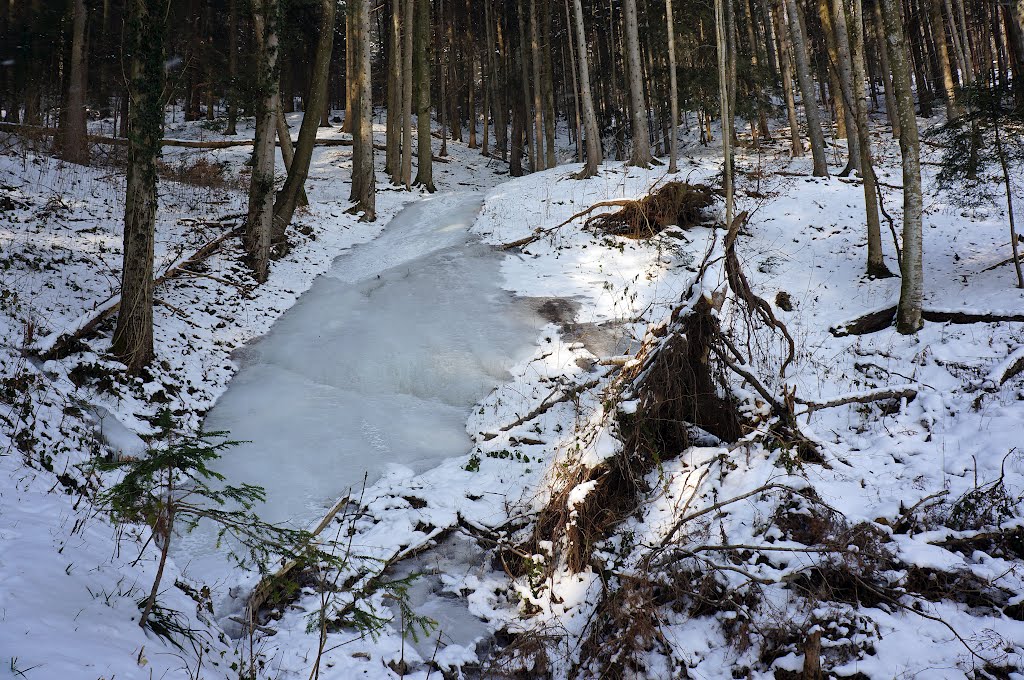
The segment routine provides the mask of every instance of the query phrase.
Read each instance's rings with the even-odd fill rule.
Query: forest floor
[[[370,484],[336,526],[353,535],[352,593],[379,613],[391,612],[387,589],[368,587],[386,563],[385,580],[421,571],[408,595],[415,610],[436,619],[442,628],[414,642],[401,615],[374,638],[343,627],[329,633],[320,678],[426,677],[438,670],[577,677],[602,666],[642,677],[789,677],[815,652],[835,677],[1018,678],[1024,665],[1024,576],[1019,503],[1024,486],[1024,374],[999,383],[999,372],[1024,353],[1024,322],[929,323],[914,337],[891,330],[837,338],[829,329],[897,300],[900,278],[867,279],[862,187],[853,180],[810,178],[810,159],[790,159],[780,144],[739,151],[738,203],[750,216],[736,246],[746,276],[795,339],[795,361],[778,377],[784,348],[725,306],[720,321],[749,357],[766,389],[816,403],[887,387],[911,389],[916,397],[801,410],[799,429],[822,453],[820,462],[797,461],[786,446],[771,448],[756,429],[740,441],[669,451],[647,478],[648,492],[580,571],[567,571],[543,543],[516,568],[507,562],[573,468],[607,461],[620,448],[608,387],[693,284],[715,288],[700,265],[721,233],[717,206],[704,225],[633,240],[582,229],[580,219],[506,255],[499,266],[504,288],[531,301],[546,319],[531,357],[509,366],[509,376],[466,415],[473,447],[424,472],[396,469]],[[312,204],[292,232],[292,247],[264,286],[254,287],[233,239],[200,266],[156,290],[157,361],[144,379],[130,382],[107,357],[109,323],[64,358],[43,362],[32,358],[53,334],[78,323],[117,292],[124,177],[115,157],[90,169],[67,165],[8,141],[0,160],[0,322],[0,420],[0,668],[29,678],[238,677],[240,667],[258,666],[260,677],[309,677],[321,639],[308,625],[325,602],[310,589],[265,622],[275,632],[232,641],[235,631],[173,564],[159,600],[167,619],[191,634],[147,635],[135,624],[158,557],[145,528],[115,526],[91,508],[85,491],[106,481],[86,466],[96,456],[142,454],[160,409],[170,408],[182,428],[197,429],[241,365],[233,352],[264,335],[343,251],[375,238],[404,205],[420,196],[378,185],[378,222],[364,225],[346,213],[350,148],[318,148],[307,187]],[[1024,292],[1016,288],[1009,256],[1005,204],[995,176],[950,194],[935,182],[939,149],[925,146],[925,308],[938,311],[1022,313]],[[506,244],[560,223],[600,200],[640,197],[666,180],[664,166],[643,171],[608,162],[596,178],[578,182],[573,163],[509,181],[501,164],[449,141],[450,162],[434,164],[440,192],[471,188],[488,192],[472,230],[488,243]],[[245,147],[211,151],[167,149],[158,223],[157,272],[214,238],[245,206]],[[803,493],[757,493],[710,513],[676,539],[680,546],[748,546],[716,560],[687,562],[697,585],[672,599],[622,587],[637,578],[637,556],[663,539],[678,518],[772,484]],[[885,209],[901,224],[899,147],[879,129],[877,155]],[[719,153],[686,140],[679,179],[719,184]],[[615,595],[627,618],[654,621],[641,632],[607,616]],[[592,482],[569,488],[568,513],[583,507]],[[639,643],[602,657],[602,640],[633,636]],[[215,136],[196,124],[170,126],[169,137]],[[883,233],[888,267],[898,272],[892,238]],[[733,377],[734,394],[752,393],[751,386]],[[866,525],[872,533],[867,543],[850,533]],[[330,605],[344,607],[353,595],[340,592]],[[1012,540],[990,539],[997,524]],[[755,395],[744,401],[748,414],[758,410]],[[852,571],[866,581],[841,582]]]

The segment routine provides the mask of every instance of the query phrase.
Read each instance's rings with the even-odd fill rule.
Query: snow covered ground
[[[716,231],[704,226],[640,241],[597,235],[574,223],[503,257],[465,239],[476,191],[488,192],[472,230],[484,243],[503,244],[555,225],[601,199],[644,196],[666,173],[607,163],[595,179],[576,181],[572,164],[507,182],[500,165],[450,141],[451,163],[435,164],[441,194],[399,212],[417,196],[379,186],[377,224],[365,226],[346,214],[348,149],[318,149],[308,189],[312,205],[266,285],[255,289],[231,244],[195,273],[157,290],[158,364],[141,384],[103,378],[118,367],[102,356],[109,339],[100,333],[75,355],[42,365],[22,357],[21,349],[100,304],[117,288],[123,180],[114,169],[65,167],[44,155],[2,156],[0,318],[3,325],[0,467],[0,668],[42,677],[229,677],[261,654],[261,677],[308,677],[321,639],[312,623],[325,602],[309,588],[266,623],[278,634],[234,643],[220,632],[227,610],[211,612],[175,584],[187,562],[172,566],[160,601],[202,640],[202,655],[187,642],[181,650],[133,623],[156,564],[146,529],[119,535],[77,490],[99,480],[75,466],[111,448],[137,453],[164,405],[187,427],[230,427],[235,438],[253,439],[220,461],[232,479],[262,469],[273,519],[307,518],[370,471],[381,476],[328,532],[352,538],[351,593],[380,613],[398,611],[386,588],[371,585],[383,566],[394,563],[384,580],[422,571],[408,595],[413,607],[441,624],[428,638],[413,642],[400,615],[376,638],[342,627],[328,633],[321,678],[426,678],[434,667],[500,670],[524,662],[542,675],[537,640],[552,675],[570,678],[588,663],[581,645],[605,590],[629,573],[639,549],[663,536],[687,497],[696,511],[771,482],[811,490],[852,525],[867,521],[886,536],[893,584],[911,573],[957,576],[965,593],[982,583],[1006,593],[1001,611],[969,598],[852,605],[834,600],[818,604],[783,584],[813,558],[783,551],[739,567],[766,580],[759,609],[749,611],[658,608],[661,639],[642,660],[639,677],[781,677],[802,667],[802,646],[781,634],[771,655],[746,632],[823,629],[823,654],[837,676],[946,678],[1021,677],[1023,641],[1021,554],[966,550],[954,542],[984,530],[986,519],[951,527],[951,511],[972,489],[1002,480],[1016,521],[1023,477],[1024,376],[995,389],[983,379],[1023,345],[1024,323],[928,324],[913,338],[890,331],[836,338],[828,328],[896,299],[900,279],[869,280],[862,274],[866,257],[861,186],[838,179],[811,179],[809,163],[773,149],[740,152],[739,207],[752,215],[738,248],[754,290],[774,304],[786,292],[793,311],[772,305],[797,342],[796,361],[767,387],[814,402],[885,386],[913,384],[918,397],[892,407],[852,404],[802,415],[801,427],[821,445],[827,464],[793,465],[763,446],[694,448],[662,464],[650,481],[652,494],[603,550],[604,569],[509,577],[492,547],[515,543],[569,464],[606,458],[618,448],[601,393],[623,362],[599,361],[634,349],[688,289]],[[926,306],[936,309],[1024,311],[1010,266],[985,270],[1009,255],[1003,206],[987,200],[963,207],[935,187],[934,166],[926,165]],[[158,259],[164,266],[217,232],[198,222],[244,210],[238,175],[245,147],[201,153],[226,166],[224,188],[162,183]],[[681,544],[713,540],[803,549],[793,532],[772,526],[782,499],[760,495],[714,516]],[[683,179],[714,184],[721,165],[714,150],[689,145],[681,164]],[[898,147],[879,135],[880,180],[900,185]],[[943,492],[908,527],[897,526],[920,500]],[[886,186],[885,207],[899,225],[900,193]],[[194,163],[195,150],[173,149],[167,163]],[[750,584],[735,572],[719,584],[739,592]],[[394,408],[411,396],[430,403],[430,410]],[[778,347],[764,345],[764,366],[778,365]],[[320,455],[369,448],[366,459]],[[306,450],[322,461],[311,471],[298,457]],[[888,265],[897,270],[891,238],[885,236]],[[173,136],[199,136],[195,125],[173,131]],[[348,590],[333,597],[335,609],[351,601]],[[464,432],[459,413],[476,400]]]

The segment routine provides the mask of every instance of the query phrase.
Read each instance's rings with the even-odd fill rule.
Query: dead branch
[[[614,199],[595,203],[586,209],[575,214],[564,221],[552,227],[542,228],[538,228],[529,236],[519,240],[499,245],[499,249],[506,250],[527,245],[539,239],[545,235],[561,228],[601,207],[608,207],[623,206],[632,202],[631,199]]]
[[[581,393],[598,385],[600,381],[596,379],[575,386],[565,391],[556,399],[548,401],[560,390],[555,390],[544,399],[540,404],[525,415],[515,420],[515,421],[500,428],[499,432],[506,432],[518,426],[531,421],[537,417],[545,413],[557,404],[573,399]]]
[[[911,402],[918,394],[917,387],[912,385],[883,388],[839,396],[824,402],[816,402],[794,397],[795,401],[807,407],[807,410],[797,415],[810,414],[817,410],[831,408],[852,403],[869,403],[889,399],[906,399]]]

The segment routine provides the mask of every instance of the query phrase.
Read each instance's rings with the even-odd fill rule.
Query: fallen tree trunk
[[[982,323],[1024,322],[1024,313],[1005,312],[979,312],[971,310],[953,310],[923,309],[921,318],[930,322],[963,324]],[[892,304],[869,312],[852,320],[835,325],[829,329],[831,334],[836,337],[868,334],[880,331],[892,325],[896,311],[896,305]]]

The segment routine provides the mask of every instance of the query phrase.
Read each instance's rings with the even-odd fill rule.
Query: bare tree
[[[632,150],[628,165],[640,167],[649,167],[654,161],[650,148],[649,131],[647,117],[648,113],[644,96],[643,77],[641,62],[636,0],[623,0],[625,52],[627,57],[628,85],[632,135]]]
[[[669,62],[670,114],[670,135],[669,139],[670,149],[670,160],[668,172],[672,174],[678,172],[677,163],[677,130],[679,118],[678,91],[676,65],[676,50],[674,24],[674,16],[672,0],[666,0],[666,19]]]
[[[584,169],[576,176],[581,179],[596,175],[598,167],[602,162],[603,158],[600,135],[595,112],[590,81],[586,35],[581,0],[573,0],[575,17],[576,43],[578,51],[580,94],[583,113],[583,119],[586,138],[586,163]]]
[[[897,307],[896,328],[902,334],[914,334],[922,327],[923,278],[922,259],[922,193],[920,169],[920,149],[910,72],[899,7],[897,0],[879,0],[887,41],[890,48],[889,60],[892,71],[894,91],[901,128],[900,144],[902,157],[904,195],[903,244],[901,268],[902,280],[900,300]]]
[[[821,124],[820,114],[815,97],[815,87],[811,76],[806,43],[797,5],[795,0],[784,0],[790,31],[791,42],[808,130],[808,135],[811,145],[813,164],[813,176],[828,177],[828,170],[824,144],[824,136]]]
[[[415,0],[401,0],[404,4],[402,21],[404,30],[402,38],[403,42],[402,53],[403,60],[402,77],[402,123],[403,127],[401,169],[401,180],[407,190],[411,189],[412,181],[412,117],[413,83],[413,40],[415,5]]]
[[[423,187],[430,192],[435,192],[432,169],[432,152],[430,122],[430,74],[429,51],[432,27],[431,18],[431,0],[416,0],[414,63],[415,76],[418,89],[417,112],[418,164],[415,184]]]

